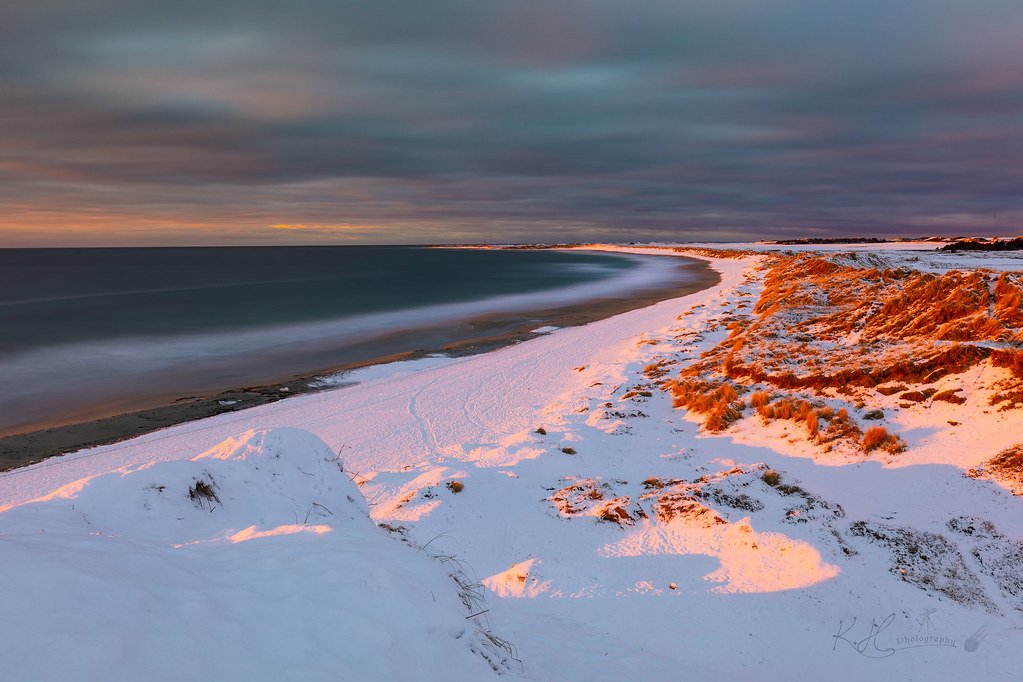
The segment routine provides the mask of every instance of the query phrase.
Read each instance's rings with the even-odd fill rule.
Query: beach
[[[761,254],[751,245],[739,258],[699,255],[721,279],[707,288],[483,353],[458,357],[430,357],[351,372],[348,385],[172,426],[143,436],[54,458],[0,475],[0,532],[20,539],[8,554],[9,598],[51,603],[42,581],[14,596],[20,577],[53,548],[102,544],[112,563],[125,554],[146,560],[150,577],[172,566],[174,591],[142,590],[117,565],[63,569],[71,580],[96,573],[127,623],[154,606],[180,621],[173,595],[200,587],[218,609],[242,609],[244,604],[277,603],[273,562],[298,563],[309,580],[290,582],[293,599],[246,623],[251,641],[261,641],[271,620],[311,638],[322,614],[362,609],[357,594],[374,595],[375,579],[333,592],[307,560],[339,575],[391,575],[403,560],[388,555],[370,570],[353,558],[372,545],[348,519],[345,500],[366,499],[366,514],[411,557],[460,567],[453,587],[470,586],[469,631],[450,630],[449,612],[409,595],[410,617],[438,619],[411,638],[414,645],[446,646],[457,635],[501,672],[526,679],[620,679],[623,669],[638,679],[673,679],[681,669],[695,679],[762,679],[782,679],[794,671],[812,678],[856,681],[879,673],[898,679],[1010,677],[1021,663],[1022,609],[1011,578],[1023,565],[1016,541],[1023,533],[1020,498],[984,466],[1017,440],[1018,411],[992,409],[988,403],[1013,375],[986,357],[924,383],[909,379],[891,395],[866,384],[805,397],[820,433],[780,410],[803,399],[800,388],[773,388],[759,413],[751,393],[723,396],[735,412],[723,426],[689,394],[727,348],[735,374],[746,356],[813,363],[816,349],[777,330],[818,312],[791,292],[772,308],[776,277],[793,267],[792,282],[856,272],[880,294],[898,297],[899,281],[869,274],[883,266],[911,285],[976,265],[899,247]],[[84,649],[96,646],[73,622],[47,622],[75,643],[46,657],[34,628],[14,618],[4,630],[13,651],[32,652],[31,660],[86,659]],[[434,590],[438,605],[450,603],[426,567],[395,582],[402,591]],[[217,483],[218,505],[197,510],[184,492],[199,479]],[[75,587],[60,592],[60,608],[85,609],[102,620],[103,607],[85,607],[86,591]],[[322,676],[289,640],[288,670],[310,680]],[[172,660],[158,641],[125,631],[153,654],[129,665],[128,674],[152,660]],[[191,646],[215,668],[234,658],[210,640]],[[342,639],[323,655],[352,671],[354,650]],[[874,423],[899,438],[866,451],[863,437]],[[331,476],[352,487],[333,497],[309,486]],[[470,660],[457,658],[452,679],[481,679]],[[260,656],[260,673],[272,678],[284,663]],[[111,661],[105,653],[82,671],[87,678]],[[861,280],[821,280],[821,286],[858,286]],[[220,623],[222,614],[211,607],[201,622]],[[936,399],[943,390],[963,397],[962,403]],[[743,337],[756,319],[765,333]],[[714,391],[730,375],[714,374]],[[917,351],[944,352],[926,343]]]
[[[301,333],[282,327],[279,349],[269,348],[257,356],[217,356],[216,373],[200,354],[194,361],[154,373],[138,373],[121,392],[110,392],[109,378],[75,387],[72,377],[62,378],[46,368],[56,385],[37,400],[43,410],[32,420],[0,427],[0,469],[10,469],[55,455],[124,439],[192,420],[260,405],[324,389],[319,379],[364,366],[434,355],[462,356],[488,351],[535,337],[537,328],[576,326],[707,287],[716,282],[719,276],[700,260],[672,259],[671,268],[659,266],[649,273],[640,272],[616,282],[585,284],[528,296],[507,296],[485,300],[475,305],[435,306],[431,311],[434,322],[425,321],[417,309],[404,321],[400,313],[375,322],[381,330],[352,337],[350,322],[332,323],[301,346]],[[17,399],[24,402],[28,389],[22,385]],[[79,400],[62,405],[60,401],[80,394]],[[662,262],[668,257],[654,253],[654,260]]]

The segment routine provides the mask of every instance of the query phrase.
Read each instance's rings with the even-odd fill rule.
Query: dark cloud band
[[[1014,32],[1023,22],[1023,7],[1017,2],[930,0],[875,2],[724,0],[720,2],[454,2],[148,3],[110,1],[17,3],[0,11],[0,241],[19,242],[121,238],[174,242],[343,238],[387,242],[552,238],[721,238],[857,231],[862,233],[1019,232],[1023,210],[1023,43]]]

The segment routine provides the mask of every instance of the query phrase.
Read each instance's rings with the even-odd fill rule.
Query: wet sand
[[[21,467],[57,455],[123,440],[177,424],[277,401],[291,396],[326,390],[339,390],[337,385],[317,386],[317,378],[355,368],[442,353],[451,356],[462,356],[486,352],[535,337],[533,330],[543,326],[567,327],[584,324],[712,287],[721,279],[706,262],[680,258],[680,268],[686,272],[686,281],[667,287],[635,291],[624,297],[603,298],[560,307],[484,315],[440,327],[405,330],[346,348],[345,363],[314,367],[302,374],[277,377],[255,386],[223,388],[198,395],[156,396],[132,404],[120,403],[94,406],[88,418],[73,424],[46,424],[29,431],[0,437],[0,471]]]

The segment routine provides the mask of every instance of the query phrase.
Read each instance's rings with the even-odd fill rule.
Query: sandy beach
[[[0,430],[0,470],[12,469],[59,454],[118,441],[181,423],[228,412],[233,412],[323,389],[317,379],[365,366],[435,355],[463,356],[486,352],[535,337],[535,328],[577,326],[713,286],[720,278],[704,261],[685,259],[680,264],[680,275],[668,285],[633,290],[622,296],[591,299],[572,304],[484,314],[435,326],[423,326],[369,339],[363,343],[346,346],[342,351],[323,350],[289,358],[287,367],[305,364],[307,370],[297,373],[270,366],[259,368],[261,382],[246,386],[209,384],[201,377],[196,377],[197,394],[150,392],[114,402],[99,401],[56,420]],[[346,359],[342,363],[330,359],[340,354]]]

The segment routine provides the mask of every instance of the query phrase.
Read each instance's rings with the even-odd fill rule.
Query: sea
[[[405,247],[317,246],[309,247],[114,248],[0,249],[0,436],[125,409],[140,401],[189,397],[189,393],[271,381],[293,373],[312,372],[364,358],[376,340],[402,330],[433,329],[432,341],[447,324],[485,314],[561,306],[668,284],[682,277],[675,258],[561,250],[514,250]],[[416,351],[414,334],[405,341],[414,347],[385,349]]]

